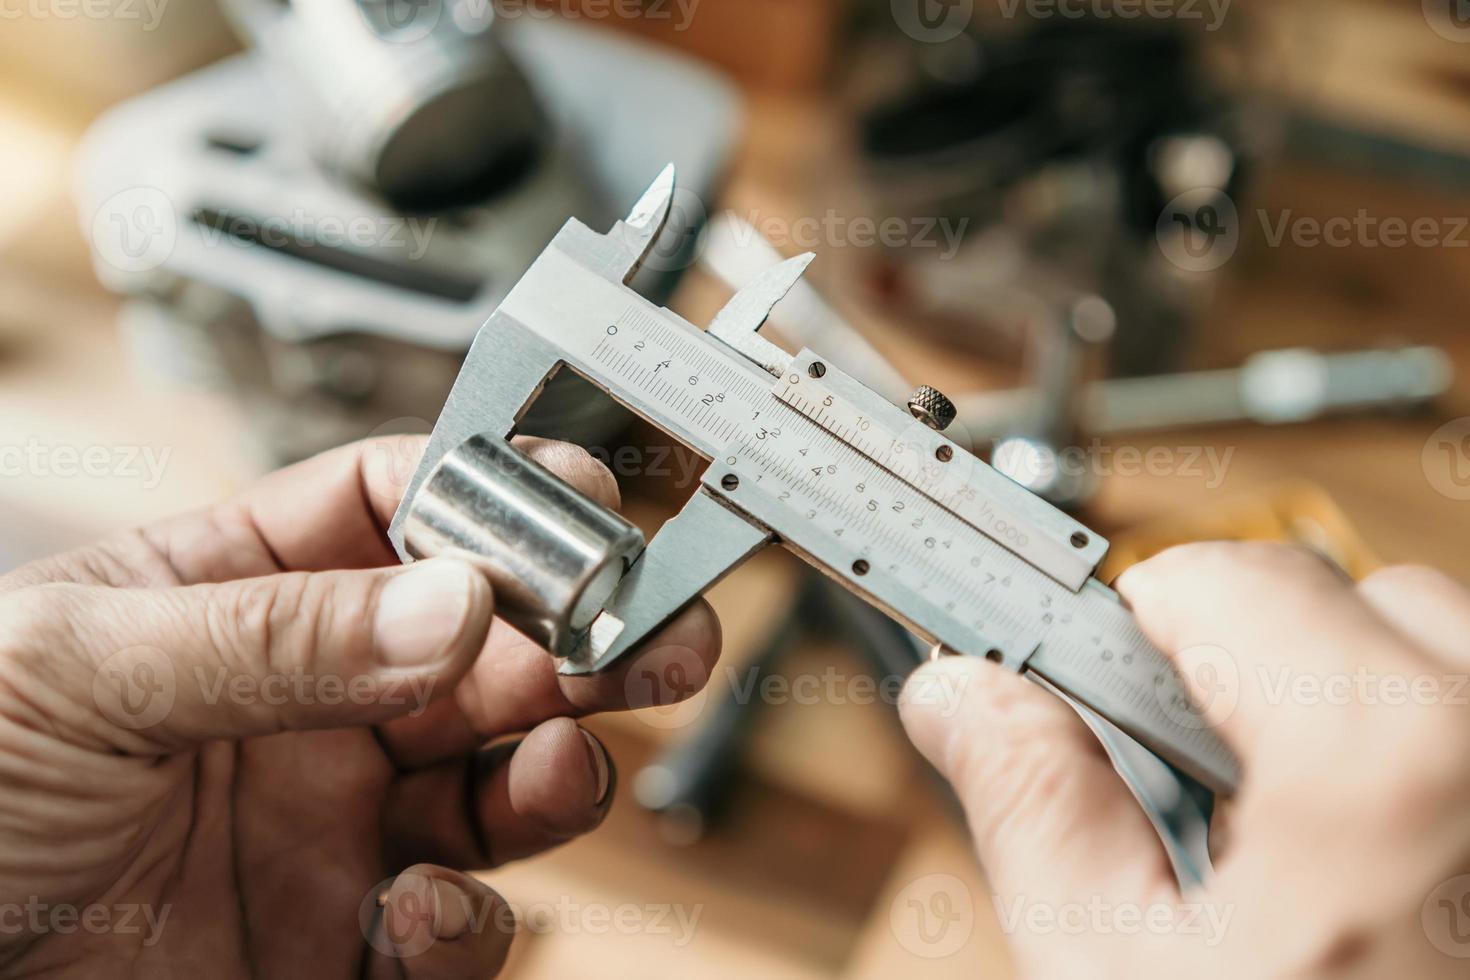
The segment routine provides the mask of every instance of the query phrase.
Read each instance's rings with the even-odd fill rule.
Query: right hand
[[[1034,977],[1382,977],[1422,980],[1470,975],[1470,592],[1439,573],[1419,568],[1392,568],[1354,586],[1307,552],[1281,546],[1209,544],[1175,549],[1129,571],[1118,583],[1148,637],[1176,660],[1204,715],[1242,759],[1247,781],[1216,818],[1217,874],[1202,893],[1181,896],[1155,833],[1092,735],[1063,703],[1016,675],[982,661],[951,658],[921,668],[906,690],[903,721],[920,750],[957,786],[1022,973]],[[963,685],[959,710],[912,694],[938,683]]]

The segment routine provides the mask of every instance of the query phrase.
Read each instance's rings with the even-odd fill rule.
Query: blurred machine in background
[[[255,49],[131,99],[104,116],[88,135],[79,163],[79,207],[101,281],[129,298],[122,320],[140,364],[155,374],[225,385],[243,401],[271,458],[288,461],[388,427],[428,429],[478,328],[570,213],[607,219],[609,202],[635,197],[647,173],[674,159],[687,180],[677,211],[638,287],[654,298],[666,298],[685,267],[740,127],[737,97],[716,75],[671,52],[575,25],[537,20],[503,28],[490,5],[359,5],[348,0],[302,0],[286,5],[237,0],[230,7]],[[603,438],[617,422],[571,377],[555,382],[526,429],[589,439]]]

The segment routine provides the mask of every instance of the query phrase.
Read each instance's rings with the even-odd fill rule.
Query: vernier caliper
[[[985,658],[1034,678],[1095,712],[1210,790],[1229,796],[1241,778],[1237,760],[1193,706],[1173,666],[1147,641],[1116,594],[1093,577],[1109,546],[1103,538],[1005,478],[942,434],[956,411],[942,393],[922,387],[903,409],[878,396],[810,349],[791,355],[758,334],[772,308],[801,277],[812,254],[781,262],[737,294],[705,331],[644,299],[628,287],[667,219],[675,189],[671,167],[606,236],[570,219],[480,330],[389,533],[404,561],[450,553],[467,555],[484,567],[497,589],[499,614],[558,658],[564,674],[604,671],[765,545],[780,543],[947,654]],[[711,462],[694,497],[646,545],[640,531],[514,450],[508,440],[547,379],[561,369],[574,371]]]

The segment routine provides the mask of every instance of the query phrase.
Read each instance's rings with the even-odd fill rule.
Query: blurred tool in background
[[[243,402],[270,458],[287,461],[389,427],[427,431],[478,328],[569,213],[608,217],[608,201],[635,197],[647,172],[675,159],[689,181],[654,258],[635,285],[656,299],[668,296],[683,270],[739,130],[739,111],[733,91],[715,75],[672,53],[581,26],[540,20],[500,25],[490,4],[358,4],[350,0],[300,0],[287,4],[232,0],[231,11],[256,50],[168,83],[110,111],[90,131],[79,164],[79,202],[100,279],[129,298],[122,320],[142,364],[155,373],[223,384]],[[525,430],[595,442],[617,431],[621,416],[589,397],[590,389],[569,373],[554,381]]]
[[[1269,152],[1260,109],[1252,105],[1245,90],[1212,68],[1203,36],[1180,25],[1084,18],[1043,22],[1029,29],[975,28],[941,45],[907,45],[913,66],[897,91],[876,96],[860,121],[859,150],[872,192],[882,213],[937,216],[966,225],[965,243],[952,260],[940,261],[934,250],[892,248],[881,251],[873,271],[874,289],[918,328],[929,328],[942,342],[984,349],[1027,346],[1029,332],[1060,327],[1077,295],[1096,294],[1118,311],[1119,328],[1108,350],[1113,374],[1155,373],[1175,365],[1212,277],[1186,273],[1169,263],[1157,242],[1159,215],[1170,200],[1189,192],[1204,204],[1241,195],[1256,159]],[[1213,45],[1242,43],[1234,34]]]

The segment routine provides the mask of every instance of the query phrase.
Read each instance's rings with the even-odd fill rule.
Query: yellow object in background
[[[1174,546],[1199,541],[1278,541],[1309,547],[1337,565],[1354,580],[1362,579],[1381,565],[1329,494],[1315,483],[1293,482],[1263,493],[1212,506],[1207,513],[1192,513],[1145,524],[1112,537],[1112,548],[1100,571],[1100,579],[1109,583],[1128,568]]]

